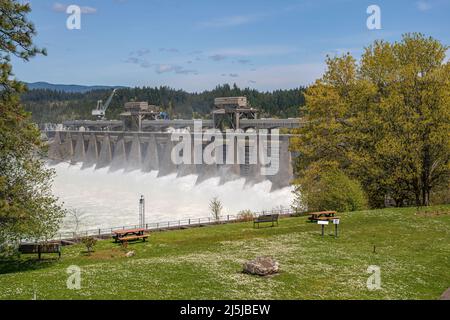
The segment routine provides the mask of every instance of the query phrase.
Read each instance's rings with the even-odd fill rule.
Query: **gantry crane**
[[[92,110],[92,115],[97,117],[100,119],[105,120],[105,115],[106,111],[110,104],[114,95],[117,90],[118,89],[114,89],[110,96],[104,105],[102,100],[98,100],[96,109]]]

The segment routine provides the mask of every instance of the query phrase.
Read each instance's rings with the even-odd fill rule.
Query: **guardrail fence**
[[[185,227],[192,227],[213,224],[239,222],[243,220],[242,216],[238,215],[222,215],[217,221],[213,217],[191,218],[176,220],[161,222],[155,222],[147,223],[143,226],[139,225],[131,225],[115,227],[91,229],[78,232],[67,232],[59,233],[55,238],[55,240],[64,240],[90,236],[106,236],[112,234],[114,231],[119,230],[143,228],[149,231],[153,231],[173,229],[177,229]],[[281,209],[273,209],[254,213],[254,217],[265,215],[279,214],[281,216],[289,216],[294,214],[298,215],[300,213],[293,209],[279,208]]]

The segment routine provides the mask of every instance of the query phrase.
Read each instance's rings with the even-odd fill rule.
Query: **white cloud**
[[[144,48],[140,49],[139,49],[135,52],[130,53],[133,54],[131,55],[136,54],[138,56],[143,56],[149,54],[151,52],[150,49]]]
[[[175,70],[175,66],[168,64],[160,64],[155,67],[155,71],[160,74],[160,73],[164,73],[173,71]]]
[[[53,4],[52,10],[55,12],[66,13],[67,8],[69,5],[64,4],[56,2],[56,3]],[[87,6],[82,6],[80,7],[82,15],[83,14],[93,14],[97,13],[97,9],[93,7]]]
[[[231,84],[235,83],[241,87],[251,86],[260,90],[270,90],[295,88],[313,83],[316,79],[320,78],[325,70],[325,65],[322,63],[313,64],[291,64],[260,67],[253,71],[240,71],[238,77],[233,77],[228,73],[219,72],[215,73],[202,73],[194,76],[178,77],[171,77],[164,80],[164,84],[176,88],[180,88],[192,92],[196,92],[208,89],[212,89],[218,84],[224,83],[225,80]],[[143,82],[141,85],[145,85]]]
[[[444,61],[445,63],[450,62],[450,48],[446,50],[446,57]]]
[[[419,0],[415,2],[415,4],[418,10],[425,12],[433,9],[434,10],[444,10],[449,10],[441,7],[448,7],[450,4],[450,0]]]
[[[198,72],[196,70],[186,69],[183,67],[178,65],[166,64],[158,64],[156,65],[155,66],[155,72],[159,74],[173,72],[177,74],[198,74]]]
[[[224,48],[213,50],[209,53],[210,58],[214,56],[220,57],[241,57],[262,56],[266,56],[281,55],[291,53],[295,51],[295,49],[291,47],[283,46],[254,46],[252,47],[242,47],[228,48]]]
[[[106,85],[149,86],[158,86],[163,85],[181,89],[191,92],[198,92],[207,89],[213,89],[218,84],[228,83],[232,84],[235,83],[241,87],[245,87],[250,86],[259,90],[270,90],[296,88],[303,85],[309,85],[322,75],[325,70],[325,65],[321,63],[301,64],[288,64],[259,67],[254,71],[249,71],[239,70],[239,78],[232,78],[228,76],[229,70],[225,73],[221,71],[196,74],[185,74],[182,76],[169,72],[159,75],[149,73],[149,69],[139,68],[123,68],[123,62],[113,65],[109,65],[107,69],[103,66],[99,65],[90,68],[90,72],[96,75],[95,79],[90,82],[86,83],[86,68],[70,68],[71,82],[87,84],[96,84],[101,83]],[[49,71],[50,73],[45,77],[49,82],[60,83],[68,82],[63,73]],[[36,74],[40,74],[37,71],[42,69],[42,65],[36,64]],[[162,70],[174,70],[167,66],[160,69]],[[27,81],[39,81],[40,79],[31,78]]]
[[[125,60],[126,63],[129,63],[138,65],[143,68],[149,68],[151,65],[147,60],[139,57],[130,57]]]
[[[271,90],[289,88],[294,88],[311,84],[317,79],[321,77],[325,70],[325,65],[322,63],[312,63],[298,64],[277,65],[257,68],[255,71],[240,72],[240,85],[243,86],[247,83],[257,80],[255,87],[261,90]]]
[[[205,21],[198,23],[198,26],[207,28],[208,27],[218,28],[223,27],[232,27],[246,24],[254,22],[260,20],[265,15],[233,15],[235,16],[231,16],[214,19],[207,21]]]
[[[67,5],[64,5],[60,3],[54,3],[52,9],[53,11],[58,12],[65,12],[67,7]]]
[[[97,12],[97,9],[92,7],[87,6],[83,6],[82,8],[81,6],[81,12],[84,14],[93,14]]]
[[[215,61],[221,61],[226,59],[227,57],[226,55],[220,54],[215,54],[210,56],[209,57],[209,58]]]
[[[416,2],[417,8],[421,11],[427,11],[431,9],[432,7],[432,6],[431,2],[423,0]]]
[[[179,49],[173,48],[159,48],[159,51],[162,52],[175,53],[179,53],[180,51]]]
[[[237,59],[236,62],[240,64],[249,64],[251,61],[248,59]]]

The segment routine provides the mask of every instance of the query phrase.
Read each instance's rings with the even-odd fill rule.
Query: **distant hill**
[[[65,92],[74,93],[83,93],[95,90],[107,89],[118,88],[125,88],[127,87],[119,86],[116,87],[112,86],[100,86],[102,85],[91,86],[79,85],[53,84],[45,82],[35,82],[33,83],[26,83],[30,90],[37,89],[46,89]]]

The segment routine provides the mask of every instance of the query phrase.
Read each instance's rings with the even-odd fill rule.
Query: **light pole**
[[[144,228],[145,226],[145,200],[143,195],[141,195],[139,202],[139,223],[141,228]]]

